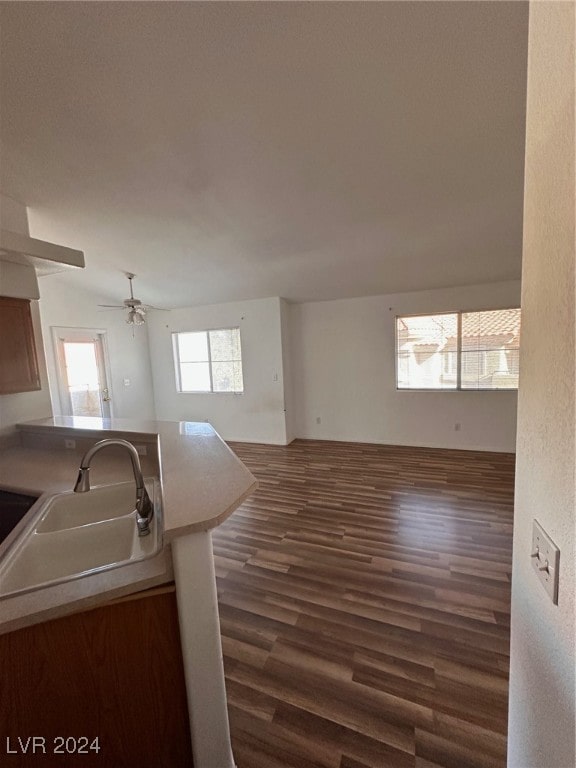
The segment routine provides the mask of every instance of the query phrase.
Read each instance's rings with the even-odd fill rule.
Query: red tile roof
[[[493,310],[480,312],[462,313],[462,328],[463,346],[469,348],[474,340],[478,347],[485,339],[487,345],[493,349],[499,347],[519,347],[520,329],[520,309],[508,309],[506,310]],[[398,318],[398,329],[404,338],[409,337],[413,342],[413,346],[419,348],[440,346],[444,349],[456,349],[457,329],[457,314],[443,314],[441,315],[417,316]]]
[[[477,313],[464,313],[462,319],[463,336],[490,336],[505,335],[514,338],[520,335],[520,309],[510,309],[508,310],[500,310]]]

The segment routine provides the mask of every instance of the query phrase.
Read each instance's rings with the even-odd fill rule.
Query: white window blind
[[[467,390],[517,389],[518,385],[520,333],[520,308],[398,317],[396,321],[397,366],[397,385],[398,389]]]
[[[462,370],[461,385],[463,389],[487,389],[518,388],[520,330],[520,309],[504,310],[462,313],[462,331],[461,352]]]

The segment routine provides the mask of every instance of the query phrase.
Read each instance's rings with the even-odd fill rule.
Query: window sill
[[[200,395],[232,395],[236,396],[244,394],[244,391],[239,392],[235,391],[196,391],[180,390],[176,390],[176,394],[182,394],[187,395],[191,394]]]

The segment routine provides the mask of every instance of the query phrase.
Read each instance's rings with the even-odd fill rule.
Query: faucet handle
[[[77,479],[73,490],[76,493],[81,493],[88,492],[90,489],[89,468],[80,467]]]
[[[146,536],[150,531],[150,523],[154,515],[154,507],[145,486],[143,488],[138,490],[136,507],[137,519],[137,524],[139,536]]]

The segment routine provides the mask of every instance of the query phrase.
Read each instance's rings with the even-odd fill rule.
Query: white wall
[[[334,301],[290,305],[290,324],[293,355],[292,370],[296,403],[295,434],[302,438],[340,440],[423,446],[504,451],[514,451],[515,441],[517,393],[513,391],[469,392],[417,392],[397,391],[395,381],[395,315],[457,310],[493,309],[520,305],[520,283],[515,281],[503,283]],[[455,423],[461,423],[461,431],[454,431]]]
[[[42,332],[37,300],[30,303],[41,386],[41,390],[0,396],[0,436],[6,436],[14,432],[14,425],[20,421],[51,416],[51,407],[42,338]],[[36,299],[38,295],[38,285],[34,269],[31,266],[0,262],[0,295],[15,297]],[[0,194],[0,227],[24,234],[28,234],[27,208],[21,203]]]
[[[574,264],[575,260],[574,117],[574,3],[534,3],[530,6],[522,307],[523,317],[518,431],[516,498],[512,592],[512,617],[508,763],[511,768],[572,768],[576,765],[575,744],[575,537],[575,359]],[[559,604],[554,607],[533,573],[530,561],[532,519],[536,518],[560,548]]]
[[[156,410],[158,419],[209,421],[224,439],[232,440],[281,444],[286,444],[286,424],[284,410],[284,391],[282,371],[282,358],[280,298],[184,308],[155,314],[150,318],[149,335],[153,369]],[[213,393],[209,394],[177,393],[173,360],[172,333],[226,327],[240,327],[243,365],[244,394]]]
[[[293,373],[292,369],[293,351],[291,338],[290,319],[290,304],[285,300],[281,298],[280,303],[281,335],[283,374],[284,396],[286,427],[286,443],[289,444],[295,438],[296,418]]]
[[[108,299],[69,285],[60,274],[40,277],[41,300],[40,307],[53,409],[55,414],[61,414],[55,360],[51,327],[92,328],[106,330],[108,353],[111,372],[111,391],[113,415],[118,418],[155,418],[150,358],[146,325],[135,328],[133,339],[131,327],[125,323],[125,313],[121,311],[100,311],[97,305],[101,303],[111,303]],[[124,379],[130,379],[130,386],[124,386]]]
[[[26,206],[22,203],[12,198],[0,193],[0,222],[1,228],[22,234],[29,235],[29,229],[28,214]]]

